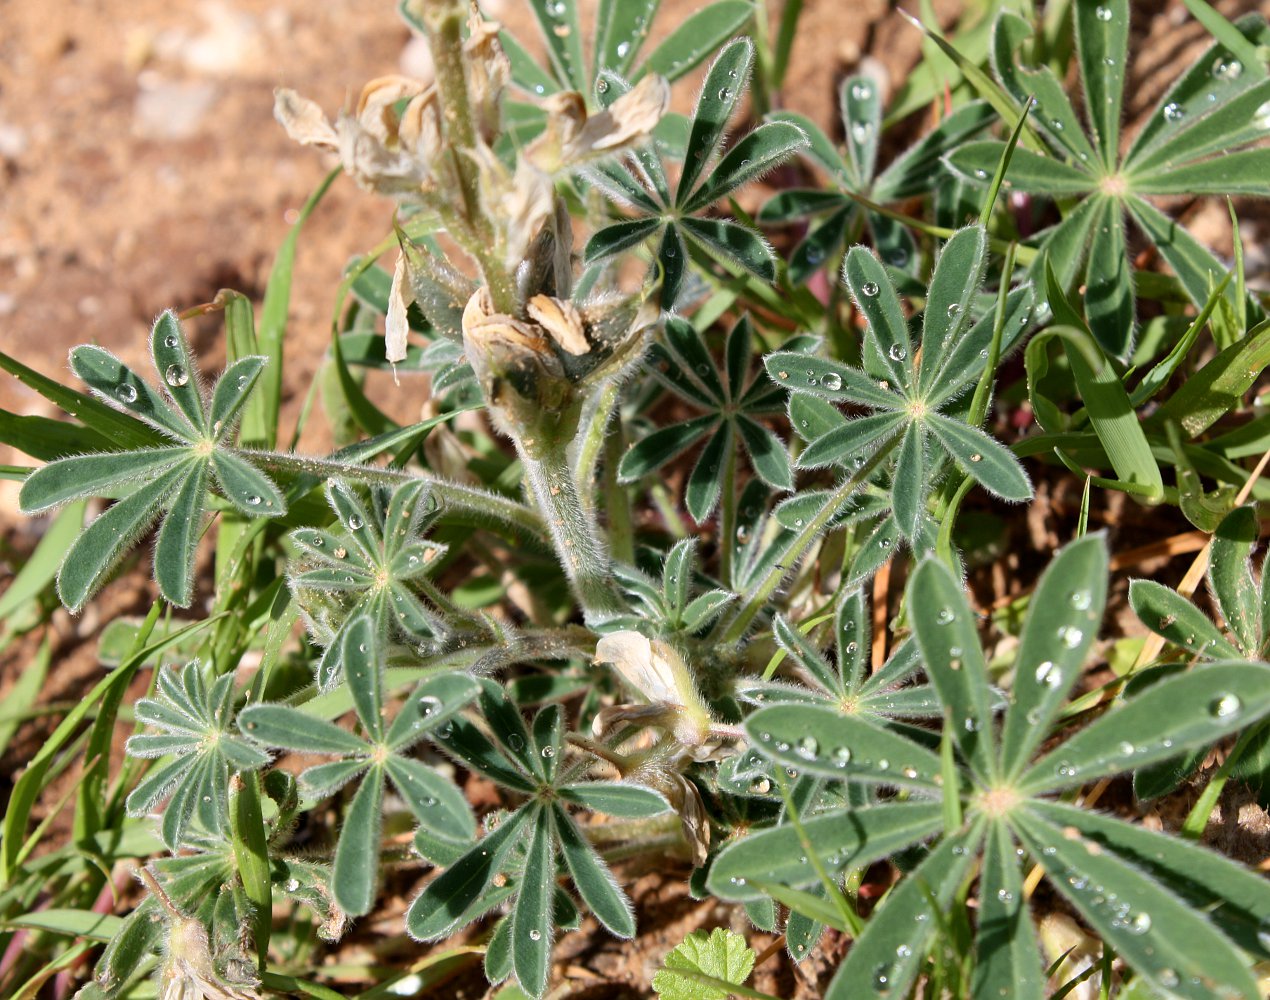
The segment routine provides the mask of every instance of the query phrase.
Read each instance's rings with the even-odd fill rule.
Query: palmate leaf
[[[855,219],[863,218],[885,263],[900,270],[911,270],[919,264],[916,241],[908,229],[876,211],[861,208],[854,196],[862,195],[870,201],[883,204],[932,194],[947,171],[940,159],[984,129],[994,119],[991,109],[985,102],[974,102],[956,109],[880,174],[874,173],[882,131],[882,111],[877,84],[865,75],[846,78],[838,91],[845,145],[841,151],[816,125],[800,113],[782,111],[770,114],[767,119],[797,125],[810,138],[804,154],[828,173],[837,190],[798,190],[779,193],[762,206],[757,220],[773,224],[817,216],[803,240],[790,252],[789,280],[801,284],[841,249]]]
[[[185,608],[192,600],[194,561],[211,482],[216,481],[224,497],[247,517],[285,515],[287,502],[274,483],[231,446],[237,421],[263,368],[264,358],[241,358],[225,372],[212,391],[209,408],[190,346],[174,313],[162,313],[150,333],[151,358],[165,391],[160,393],[103,349],[93,346],[77,347],[71,354],[71,367],[104,403],[132,415],[159,431],[170,444],[119,453],[75,455],[57,460],[33,472],[24,482],[19,501],[25,513],[39,513],[82,498],[123,495],[80,535],[67,554],[58,577],[59,596],[70,609],[77,612],[100,587],[130,548],[162,517],[155,553],[155,578],[166,601]]]
[[[228,830],[228,803],[226,792],[230,773],[257,769],[267,764],[270,758],[248,742],[232,734],[233,673],[210,680],[196,660],[178,671],[170,666],[159,670],[156,695],[136,702],[137,720],[156,731],[130,736],[125,748],[128,755],[139,758],[164,758],[172,755],[175,759],[153,771],[134,788],[125,803],[130,815],[141,815],[151,811],[164,796],[171,794],[161,823],[164,840],[173,851],[182,845],[196,815],[205,831],[214,834]]]
[[[1270,714],[1270,665],[1244,662],[1213,663],[1204,669],[1163,679],[1083,729],[1038,761],[1020,779],[1020,787],[1031,793],[1050,793],[1176,756],[1179,752],[1210,744],[1225,735],[1248,726]]]
[[[338,754],[344,759],[311,767],[300,777],[301,785],[316,795],[329,795],[361,774],[362,779],[346,811],[336,848],[331,885],[340,908],[352,915],[366,914],[373,905],[378,877],[385,779],[390,780],[409,808],[434,834],[454,842],[466,842],[475,832],[474,820],[462,794],[445,777],[404,755],[411,745],[445,723],[478,693],[477,683],[462,674],[439,675],[428,680],[411,694],[386,732],[384,727],[382,669],[374,622],[360,615],[343,630],[341,641],[345,676],[365,738],[360,738],[335,725],[285,705],[257,704],[242,711],[239,728],[254,740],[270,746],[306,752]]]
[[[920,972],[926,952],[939,929],[936,905],[946,908],[951,905],[954,894],[970,870],[983,838],[983,823],[978,823],[970,829],[944,839],[888,894],[866,924],[863,932],[854,943],[825,993],[825,1000],[849,1000],[857,994],[861,984],[869,984],[875,992],[886,992],[896,996],[905,996]]]
[[[796,701],[761,709],[745,720],[752,748],[740,757],[736,775],[760,774],[764,759],[834,782],[849,802],[856,784],[884,784],[895,760],[916,760],[908,776],[888,782],[936,801],[885,799],[866,808],[800,807],[804,819],[750,832],[720,852],[706,884],[719,897],[745,902],[788,887],[800,891],[822,877],[808,861],[813,852],[830,876],[932,837],[941,838],[923,862],[907,873],[869,920],[825,996],[842,1000],[869,983],[875,991],[906,995],[921,972],[942,916],[974,865],[980,870],[974,941],[951,946],[975,954],[970,986],[972,995],[996,996],[1002,988],[1022,997],[1042,997],[1045,977],[1026,903],[1022,871],[1031,858],[1122,959],[1167,996],[1254,996],[1247,960],[1237,948],[1262,956],[1270,890],[1256,874],[1187,843],[1043,798],[1214,739],[1270,716],[1270,665],[1221,662],[1159,679],[1054,746],[1029,769],[1027,758],[1054,735],[1063,701],[1084,666],[1106,599],[1108,554],[1101,536],[1086,536],[1063,549],[1047,570],[1034,594],[1013,670],[1015,692],[999,742],[989,709],[995,705],[972,611],[951,571],[933,558],[918,565],[905,598],[924,666],[948,713],[947,746],[961,750],[942,759],[897,731],[887,733],[888,769],[869,763],[858,776],[845,766],[839,774],[824,766],[825,746],[880,746],[844,708]],[[813,663],[818,654],[787,634],[790,651]],[[1192,942],[1210,943],[1218,965],[1196,956]]]
[[[862,810],[847,809],[828,811],[801,821],[808,843],[832,876],[891,855],[936,833],[942,826],[942,808],[937,803],[911,803],[882,805]],[[819,875],[808,860],[802,838],[791,824],[753,832],[725,847],[716,858],[706,881],[709,891],[720,898],[741,902],[763,899],[764,893],[750,884],[750,880],[770,881],[801,888],[816,883]]]
[[[618,476],[622,482],[636,481],[694,446],[704,437],[706,442],[685,489],[685,506],[696,521],[703,521],[713,512],[723,489],[732,487],[724,481],[730,451],[739,444],[759,478],[776,489],[792,490],[793,480],[786,447],[775,434],[760,422],[779,407],[779,397],[766,391],[769,385],[761,373],[751,375],[753,335],[749,315],[743,315],[728,333],[725,349],[725,371],[720,369],[699,334],[687,320],[672,316],[665,321],[665,342],[652,345],[647,369],[664,385],[691,404],[709,411],[706,415],[657,430],[632,446],[619,463]]]
[[[1031,35],[1030,25],[1011,12],[1000,15],[993,34],[992,63],[998,80],[1017,102],[1035,101],[1034,123],[1046,147],[1044,154],[1020,148],[1013,157],[1006,177],[1015,189],[1046,196],[1084,196],[1041,241],[1042,256],[1049,256],[1061,286],[1075,285],[1083,262],[1087,320],[1101,347],[1112,356],[1127,359],[1134,342],[1135,310],[1132,266],[1124,233],[1126,211],[1161,251],[1197,308],[1203,308],[1211,286],[1226,270],[1209,251],[1144,200],[1143,196],[1208,193],[1270,195],[1266,169],[1270,153],[1246,147],[1270,134],[1270,84],[1263,61],[1244,58],[1218,39],[1165,94],[1123,157],[1119,155],[1119,124],[1128,55],[1129,0],[1071,5],[1089,137],[1056,75],[1047,67],[1031,68],[1019,54]],[[970,143],[946,153],[947,165],[969,183],[984,184],[1000,160],[1003,144],[993,141]],[[1232,26],[1223,22],[1222,36],[1245,55],[1270,38],[1270,29],[1259,15],[1249,15]],[[1229,286],[1223,295],[1232,307],[1241,309],[1236,290]]]
[[[1246,960],[1225,936],[1201,913],[1131,865],[1076,832],[1055,825],[1033,813],[1016,816],[1013,826],[1061,893],[1117,953],[1155,987],[1172,996],[1207,999],[1220,994],[1253,1000],[1261,993]]]
[[[431,740],[462,764],[528,800],[472,846],[457,850],[429,836],[427,849],[442,848],[444,856],[430,858],[448,867],[411,903],[406,926],[413,936],[427,940],[443,937],[504,901],[511,902],[511,913],[491,942],[487,969],[496,980],[514,972],[522,987],[536,997],[545,990],[553,936],[565,910],[576,912],[574,904],[555,887],[561,857],[580,896],[604,926],[620,937],[631,937],[635,931],[632,907],[608,868],[564,807],[566,803],[615,816],[636,818],[657,815],[671,807],[661,793],[633,784],[580,780],[577,768],[564,769],[564,715],[559,704],[547,705],[528,727],[505,687],[489,679],[468,682],[479,690],[478,704],[491,737],[470,720],[451,717],[429,731]],[[687,547],[677,555],[678,576],[687,571]],[[499,879],[499,888],[491,889],[497,875],[511,871],[514,884]],[[515,876],[517,853],[524,850],[523,871]]]
[[[848,402],[878,412],[848,421],[830,411],[790,412],[795,428],[810,430],[813,416],[818,429],[798,461],[803,468],[836,465],[851,472],[858,469],[881,449],[896,449],[890,490],[893,524],[920,550],[935,536],[927,508],[931,484],[949,463],[956,464],[981,485],[1007,500],[1030,499],[1032,486],[1015,456],[976,427],[967,426],[955,406],[958,398],[980,374],[987,358],[991,324],[987,317],[972,325],[969,304],[982,276],[987,238],[981,225],[959,230],[949,239],[937,261],[923,319],[921,351],[914,342],[891,277],[875,255],[861,246],[850,249],[843,264],[843,279],[868,326],[861,369],[791,351],[779,351],[764,358],[769,375],[796,395]],[[1028,318],[1025,289],[1007,297],[1006,348],[1022,333]]]
[[[776,279],[776,257],[765,239],[752,229],[730,220],[701,218],[698,214],[748,181],[780,164],[807,144],[807,135],[793,122],[764,122],[720,157],[726,127],[744,98],[754,59],[754,45],[748,38],[737,38],[724,47],[708,69],[690,124],[684,151],[684,164],[673,195],[664,183],[665,170],[647,155],[636,154],[637,172],[612,163],[591,173],[590,180],[614,202],[632,207],[642,219],[619,221],[594,233],[583,255],[588,266],[661,233],[654,267],[661,271],[663,307],[672,308],[681,289],[688,261],[689,243],[711,257],[739,267],[768,281]],[[651,227],[638,223],[655,221]]]
[[[416,479],[390,490],[376,489],[369,500],[343,480],[329,480],[326,489],[327,500],[342,531],[338,533],[317,529],[300,529],[288,536],[299,555],[289,566],[292,589],[316,639],[327,647],[316,666],[319,687],[330,690],[343,675],[343,637],[350,623],[363,615],[371,619],[376,643],[396,638],[413,646],[436,641],[448,633],[441,611],[431,606],[438,595],[426,580],[447,548],[423,537],[438,512],[425,482]],[[331,630],[321,626],[329,617],[341,623]]]
[[[576,0],[532,0],[531,6],[547,48],[549,70],[542,69],[510,32],[502,31],[499,38],[511,62],[513,83],[538,98],[562,89],[578,91],[590,100],[605,93],[598,83],[610,74],[634,80],[651,71],[674,81],[689,72],[753,18],[753,5],[747,0],[719,0],[700,9],[677,26],[653,51],[645,55],[643,47],[660,7],[660,0],[601,0],[596,15],[591,64],[585,58]]]

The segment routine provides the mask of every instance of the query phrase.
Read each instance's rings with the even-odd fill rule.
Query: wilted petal
[[[364,128],[358,119],[344,114],[337,123],[340,157],[345,171],[364,189],[394,196],[417,195],[430,180],[428,168],[402,148],[389,148],[379,139]]]
[[[385,325],[385,346],[387,360],[393,364],[405,360],[407,352],[407,340],[409,328],[407,316],[407,308],[414,298],[410,283],[406,276],[406,263],[404,253],[399,253],[394,270],[389,296]]]
[[[338,136],[316,102],[299,96],[294,90],[278,87],[275,91],[274,117],[285,129],[290,137],[303,145],[312,145],[332,150],[338,149]]]
[[[552,213],[554,201],[554,190],[551,179],[522,158],[518,163],[510,186],[501,199],[505,224],[506,242],[505,262],[509,268],[514,268],[524,259],[530,244]]]
[[[467,58],[469,96],[475,115],[479,134],[484,141],[493,143],[498,133],[501,121],[501,97],[510,79],[511,71],[510,63],[498,40],[500,25],[496,22],[484,20],[475,9],[469,19],[469,37],[463,45]]]
[[[553,95],[543,104],[549,116],[545,130],[525,151],[525,158],[548,174],[578,167],[598,157],[618,151],[645,140],[660,121],[669,106],[670,90],[664,78],[654,74],[645,77],[628,92],[620,97],[607,109],[588,118],[583,98],[573,91]]]
[[[534,295],[526,304],[526,310],[531,319],[538,323],[561,348],[572,355],[579,356],[589,353],[591,346],[586,339],[580,314],[572,303],[544,295]]]
[[[398,116],[393,109],[395,104],[403,99],[416,97],[427,89],[426,85],[415,79],[398,75],[390,75],[371,80],[363,87],[356,111],[356,117],[363,128],[382,143],[396,142],[398,130]]]

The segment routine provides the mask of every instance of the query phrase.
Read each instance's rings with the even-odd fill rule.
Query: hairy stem
[[[429,483],[433,494],[455,521],[477,527],[498,529],[506,533],[538,539],[546,538],[547,533],[536,513],[521,504],[488,491],[451,482],[424,472],[409,472],[388,468],[374,467],[283,453],[238,450],[236,454],[252,463],[271,471],[313,476],[323,479],[335,477],[350,479],[369,484],[391,486],[420,479]]]
[[[589,623],[613,617],[625,610],[614,586],[609,556],[599,536],[593,514],[584,507],[565,442],[539,440],[529,447],[518,435],[516,445],[525,473],[525,481],[529,494],[545,521],[558,558]]]
[[[468,8],[464,0],[410,0],[410,13],[427,27],[449,148],[450,166],[458,181],[460,205],[454,204],[443,195],[432,201],[452,237],[478,263],[495,308],[501,312],[516,315],[521,311],[513,277],[501,259],[501,241],[495,225],[486,212],[481,199],[479,169],[473,154],[477,148],[478,140],[467,82],[467,70],[462,27]]]

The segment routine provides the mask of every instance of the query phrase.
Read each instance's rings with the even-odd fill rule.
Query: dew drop
[[[845,768],[850,761],[852,756],[850,749],[845,746],[840,746],[833,751],[831,755],[833,761],[836,766],[840,768]]]
[[[619,58],[625,58],[630,50],[630,42],[623,41],[616,46],[615,53]]]
[[[1184,117],[1185,113],[1184,109],[1177,102],[1170,102],[1164,107],[1163,112],[1164,118],[1170,122],[1175,122],[1179,121]]]
[[[947,625],[955,621],[956,616],[952,609],[946,607],[939,610],[936,616],[936,622],[941,625]]]
[[[1048,660],[1041,663],[1036,669],[1035,674],[1035,678],[1038,683],[1042,683],[1051,688],[1055,688],[1060,684],[1062,679],[1060,670],[1054,662]]]
[[[248,495],[245,499],[247,504],[250,506],[258,506],[263,502],[261,497],[257,495]]]
[[[1220,55],[1211,66],[1211,75],[1215,78],[1226,81],[1234,81],[1241,76],[1243,69],[1241,62],[1236,59],[1229,59]]]
[[[1118,747],[1120,754],[1126,756],[1132,756],[1135,751],[1134,745],[1130,742],[1126,741],[1122,741]]]
[[[1110,22],[1113,16],[1112,12],[1107,6],[1100,5],[1096,7],[1095,12],[1096,17],[1101,21],[1106,22]]]
[[[960,305],[957,303],[951,303],[947,306],[946,313],[948,317],[953,317],[960,312]]]
[[[732,95],[730,88],[724,87],[718,91],[717,97],[721,101],[727,101]]]
[[[1001,903],[1006,904],[1013,902],[1014,897],[1013,893],[1006,889],[1002,888],[997,891],[997,898]]]
[[[298,890],[300,884],[298,880],[294,878],[290,878],[285,884],[286,891],[293,892]]]
[[[1061,120],[1053,119],[1050,124],[1053,130],[1059,132],[1064,131],[1065,126]]]
[[[440,711],[442,704],[440,700],[433,696],[424,695],[420,697],[417,704],[420,714],[425,718],[430,716],[435,712]]]
[[[507,742],[510,749],[517,752],[523,749],[525,744],[523,738],[519,735],[514,733],[509,735]]]
[[[1162,986],[1169,988],[1176,987],[1180,981],[1175,971],[1169,968],[1165,968],[1160,970],[1157,977]]]
[[[810,761],[814,761],[819,750],[819,745],[817,739],[813,736],[808,735],[799,740],[796,750],[797,754],[804,759]]]
[[[892,344],[888,350],[888,355],[891,360],[898,362],[905,360],[907,353],[904,347],[898,344]]]
[[[181,387],[188,383],[188,374],[184,368],[179,365],[172,364],[166,370],[165,375],[165,379],[168,385],[174,387]]]
[[[1152,925],[1152,920],[1149,914],[1142,912],[1135,916],[1128,922],[1128,926],[1131,932],[1136,935],[1141,935],[1147,933],[1150,929]]]
[[[1254,125],[1258,128],[1264,130],[1270,130],[1270,99],[1258,107],[1254,114]]]
[[[609,86],[607,78],[602,77],[596,81],[596,90],[600,95],[607,93]]]
[[[823,384],[825,388],[831,391],[836,391],[841,389],[842,385],[842,380],[839,374],[835,372],[828,372],[823,379]]]
[[[138,395],[135,387],[125,383],[117,388],[116,393],[119,399],[127,403],[135,402]]]
[[[349,529],[349,530],[356,531],[363,527],[364,522],[356,514],[349,517],[347,524]]]
[[[536,929],[531,929],[529,932],[529,936],[530,940],[535,942],[540,941],[542,936],[540,931]]]
[[[1236,695],[1227,692],[1215,699],[1209,706],[1210,714],[1217,718],[1230,718],[1237,714],[1242,708],[1242,703]]]
[[[1061,762],[1056,769],[1056,773],[1059,777],[1066,778],[1075,776],[1077,772],[1074,766],[1067,762]]]
[[[550,759],[555,756],[555,748],[549,745],[542,748],[541,755],[543,758]]]
[[[857,82],[851,87],[851,94],[852,98],[858,101],[868,100],[872,95],[872,89],[867,83]]]
[[[857,122],[852,125],[851,130],[852,138],[856,143],[861,145],[867,142],[871,135],[873,130],[871,123],[863,122]]]
[[[1067,649],[1074,649],[1080,644],[1084,637],[1083,631],[1072,626],[1062,626],[1058,631],[1058,638]]]
[[[1073,592],[1070,596],[1070,601],[1071,605],[1075,610],[1084,611],[1090,609],[1092,602],[1092,595],[1090,591],[1086,590],[1079,590]]]
[[[861,292],[863,296],[870,298],[877,296],[879,289],[878,284],[871,282],[865,282],[861,287]]]
[[[976,178],[980,180],[986,180],[989,175],[986,169],[978,168],[974,172]]]
[[[974,463],[978,463],[982,461],[982,455],[978,453],[974,453],[969,456],[970,462]]]

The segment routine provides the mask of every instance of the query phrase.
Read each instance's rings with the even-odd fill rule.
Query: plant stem
[[[435,498],[462,523],[484,528],[495,525],[514,534],[540,539],[546,537],[547,532],[535,512],[521,504],[488,491],[451,482],[425,472],[413,472],[368,466],[284,453],[235,450],[239,456],[268,470],[326,478],[347,478],[370,484],[392,486],[420,479],[427,481]]]
[[[501,259],[502,243],[496,226],[485,211],[481,197],[479,171],[473,155],[478,144],[467,80],[462,28],[468,5],[462,0],[414,0],[410,3],[411,13],[427,27],[445,126],[450,166],[458,181],[460,205],[453,204],[444,191],[430,201],[441,216],[451,235],[478,264],[496,310],[513,315],[519,315],[520,305],[512,275]]]
[[[719,552],[720,568],[719,574],[722,582],[729,590],[732,586],[734,549],[736,531],[737,503],[737,492],[735,484],[737,467],[737,449],[733,447],[728,449],[723,481],[724,485],[720,506]]]
[[[835,489],[821,509],[798,533],[784,556],[777,560],[754,589],[747,595],[735,614],[730,620],[718,641],[725,645],[738,642],[771,593],[778,587],[788,572],[817,539],[826,525],[850,496],[865,483],[873,472],[898,444],[903,435],[895,435],[878,449],[863,466],[858,469]]]
[[[530,447],[517,435],[515,443],[523,465],[527,490],[546,523],[559,560],[589,623],[608,619],[626,610],[614,587],[610,559],[596,528],[593,512],[585,508],[568,456],[568,445],[559,439],[548,441],[540,434],[537,441]]]

